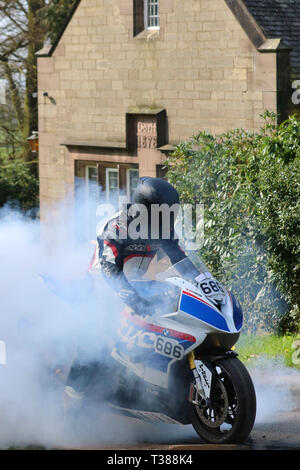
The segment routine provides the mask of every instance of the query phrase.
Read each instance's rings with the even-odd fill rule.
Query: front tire
[[[253,427],[256,414],[256,396],[252,380],[246,368],[238,358],[234,357],[220,359],[210,364],[210,368],[213,373],[211,388],[210,398],[206,403],[199,397],[194,381],[190,386],[189,412],[192,425],[199,436],[207,442],[216,444],[243,443],[249,435]]]

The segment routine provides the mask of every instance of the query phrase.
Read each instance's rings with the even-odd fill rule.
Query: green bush
[[[11,207],[17,207],[23,211],[27,211],[38,208],[38,181],[34,174],[33,175],[28,164],[23,159],[19,158],[10,159],[2,155],[0,159],[0,207],[1,207],[8,203]]]
[[[264,237],[264,245],[268,255],[268,262],[270,274],[270,281],[278,287],[288,306],[289,313],[283,320],[280,325],[283,330],[294,332],[299,330],[300,306],[300,121],[290,117],[290,120],[274,130],[271,136],[265,139],[265,153],[260,173],[260,193],[259,216],[262,222]]]
[[[253,333],[260,327],[268,331],[277,330],[280,324],[284,329],[295,330],[299,329],[299,314],[300,300],[299,296],[300,276],[299,249],[300,245],[299,176],[300,150],[300,121],[293,117],[280,126],[276,126],[276,116],[271,113],[265,113],[265,125],[257,133],[238,129],[216,136],[203,132],[180,144],[166,162],[168,180],[177,187],[183,203],[204,203],[205,241],[200,252],[214,274],[234,291],[243,305],[247,329]]]

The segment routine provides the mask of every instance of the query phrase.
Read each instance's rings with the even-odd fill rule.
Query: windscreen
[[[209,271],[207,267],[201,258],[194,252],[186,254],[189,256],[175,264],[171,264],[170,259],[168,262],[168,258],[165,254],[157,263],[155,267],[155,278],[158,280],[163,280],[173,276],[182,278],[190,282],[194,282],[197,277],[201,274],[208,273]]]

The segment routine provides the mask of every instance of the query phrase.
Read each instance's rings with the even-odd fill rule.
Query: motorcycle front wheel
[[[226,444],[233,443],[240,444],[245,442],[253,427],[256,414],[256,398],[255,391],[252,380],[247,370],[241,361],[235,357],[220,359],[210,364],[210,368],[213,373],[211,387],[210,398],[205,400],[198,393],[195,382],[190,383],[189,404],[189,409],[190,419],[193,426],[198,435],[208,443],[221,444]]]

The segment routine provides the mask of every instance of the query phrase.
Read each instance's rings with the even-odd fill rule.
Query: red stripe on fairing
[[[130,259],[136,257],[140,257],[145,258],[143,257],[152,258],[154,257],[154,255],[146,254],[133,254],[131,255],[130,255],[124,258],[124,263]]]
[[[114,256],[117,257],[118,255],[118,251],[116,247],[111,243],[106,240],[104,240],[104,244],[108,246],[112,249]]]
[[[195,298],[198,300],[201,300],[201,298],[197,296],[186,291],[183,291],[183,294],[185,294]]]
[[[227,289],[225,290],[229,293],[228,294],[232,305],[232,298],[230,293]]]
[[[205,304],[219,313],[220,312],[211,305],[200,298],[196,296],[185,291],[181,292],[186,295],[190,296]]]
[[[159,333],[163,333],[163,331],[168,330],[169,334],[169,336],[185,340],[192,342],[196,342],[196,340],[194,336],[171,329],[165,327],[161,327],[147,322],[142,319],[142,318],[135,316],[131,314],[125,310],[123,310],[120,314],[126,317],[131,321],[146,330]]]

